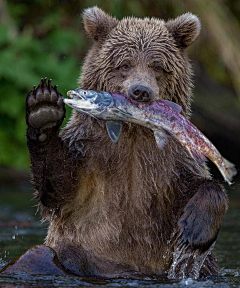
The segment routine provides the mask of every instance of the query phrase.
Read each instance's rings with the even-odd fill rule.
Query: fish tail
[[[227,160],[228,159],[223,158],[222,164],[220,169],[219,169],[224,178],[226,182],[230,185],[233,183],[231,182],[233,177],[237,174],[237,169],[236,169],[234,164]]]

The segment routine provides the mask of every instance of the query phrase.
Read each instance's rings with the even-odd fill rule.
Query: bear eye
[[[120,68],[124,71],[129,71],[131,67],[131,65],[128,61],[124,61],[121,65]]]
[[[152,67],[155,72],[159,72],[164,70],[161,64],[157,63],[154,63]]]
[[[155,72],[158,72],[162,70],[162,67],[160,66],[155,66],[154,69]]]

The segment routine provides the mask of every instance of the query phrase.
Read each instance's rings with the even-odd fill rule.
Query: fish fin
[[[106,125],[107,131],[109,136],[112,141],[112,142],[117,143],[119,140],[121,133],[122,128],[122,124],[120,122],[114,121],[106,121]]]
[[[218,167],[220,171],[226,182],[230,185],[233,183],[231,182],[233,177],[237,174],[237,171],[234,164],[227,160],[228,159],[223,158],[223,165],[220,167]]]
[[[167,136],[171,136],[174,137],[174,135],[170,130],[162,129],[162,130]]]
[[[179,105],[171,101],[165,100],[162,99],[161,101],[165,103],[165,104],[169,106],[175,110],[179,113],[181,113],[182,109],[183,108]]]
[[[157,145],[160,149],[163,149],[167,142],[168,142],[168,138],[167,134],[162,131],[158,130],[160,131],[154,131],[154,134]]]
[[[200,166],[202,164],[206,161],[206,156],[202,153],[195,150],[193,150],[189,148],[187,148],[190,154]]]

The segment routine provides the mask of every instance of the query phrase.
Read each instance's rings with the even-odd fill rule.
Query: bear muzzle
[[[131,87],[129,91],[129,95],[132,100],[139,102],[149,102],[153,100],[153,91],[149,88],[145,86],[139,85],[135,85]]]

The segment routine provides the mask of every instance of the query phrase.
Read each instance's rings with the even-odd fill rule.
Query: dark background
[[[22,0],[0,0],[0,184],[1,188],[11,185],[22,185],[29,177],[29,161],[26,143],[25,104],[26,95],[31,89],[33,85],[37,85],[42,77],[52,78],[53,85],[58,84],[60,92],[65,96],[67,91],[76,87],[82,63],[90,44],[83,27],[81,15],[84,8],[96,5],[119,19],[126,16],[144,17],[148,16],[161,18],[166,20],[177,16],[189,11],[198,15],[202,23],[202,30],[198,39],[188,50],[195,73],[195,84],[192,122],[210,139],[219,150],[223,156],[240,167],[239,149],[240,145],[240,56],[239,52],[240,42],[240,1],[230,0],[215,1],[203,0],[194,1],[190,0],[179,1],[167,0],[109,0],[105,1],[81,0],[64,1],[50,0]],[[212,174],[222,179],[215,166],[210,163]]]

